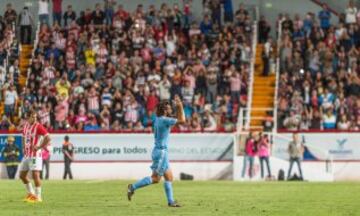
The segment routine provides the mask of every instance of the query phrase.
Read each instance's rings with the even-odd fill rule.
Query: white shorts
[[[30,158],[23,158],[23,159],[20,166],[20,171],[42,171],[43,161],[42,162],[42,157],[32,157]]]

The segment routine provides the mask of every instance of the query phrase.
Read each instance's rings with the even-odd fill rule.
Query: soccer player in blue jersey
[[[180,124],[185,122],[185,117],[183,107],[181,100],[178,96],[175,96],[176,118],[170,117],[172,113],[172,109],[171,104],[167,101],[162,102],[158,105],[156,113],[157,117],[155,119],[153,127],[154,129],[155,146],[152,152],[152,160],[153,162],[151,167],[152,171],[152,175],[144,178],[140,180],[133,184],[128,185],[128,193],[127,193],[129,201],[131,201],[131,199],[137,189],[153,184],[158,183],[163,176],[165,180],[164,187],[169,207],[182,207],[173,199],[173,191],[172,187],[173,175],[171,170],[169,166],[168,149],[168,143],[171,127],[176,124]]]

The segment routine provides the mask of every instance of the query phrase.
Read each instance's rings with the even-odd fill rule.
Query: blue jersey
[[[162,117],[156,117],[154,123],[154,131],[155,145],[155,149],[167,149],[168,147],[168,142],[171,129],[172,126],[176,124],[177,120],[176,118],[173,118],[161,116]]]

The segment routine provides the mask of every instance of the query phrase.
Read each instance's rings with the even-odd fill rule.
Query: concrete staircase
[[[33,47],[33,45],[22,45],[19,57],[19,65],[21,73],[19,80],[19,83],[21,87],[24,87],[26,85],[27,75],[28,68],[30,67],[32,55]]]
[[[33,48],[33,45],[21,45],[21,47],[19,57],[19,64],[20,72],[19,81],[20,89],[24,89],[22,88],[26,85],[27,75],[28,68],[29,68],[31,64],[31,60]],[[4,113],[4,101],[1,101],[0,104],[0,115],[1,117]],[[16,115],[13,120],[14,120],[14,123],[18,123],[19,119]]]
[[[262,44],[258,44],[256,47],[256,51],[255,66],[253,87],[253,91],[251,109],[251,114],[250,129],[262,129],[262,125],[263,121],[267,116],[267,112],[266,108],[273,108],[274,106],[275,89],[276,79],[275,73],[270,72],[270,75],[266,77],[262,75],[263,69],[262,52],[264,48]]]

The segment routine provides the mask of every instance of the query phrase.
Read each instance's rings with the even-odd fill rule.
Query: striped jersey
[[[44,136],[48,135],[48,132],[43,125],[37,122],[33,124],[26,123],[24,126],[22,134],[25,141],[24,152],[24,156],[25,158],[36,157],[41,157],[41,150],[35,151],[33,149],[34,146],[38,146],[40,144],[39,142],[42,136]]]

